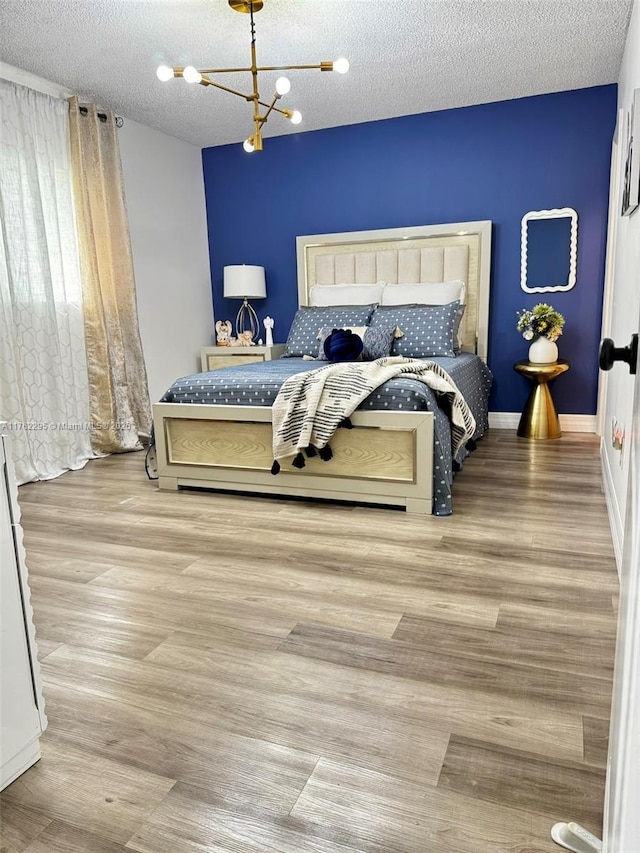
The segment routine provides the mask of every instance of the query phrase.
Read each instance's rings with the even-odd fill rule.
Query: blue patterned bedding
[[[159,402],[271,406],[283,382],[293,374],[327,366],[325,361],[314,362],[296,358],[285,358],[277,360],[230,367],[225,369],[196,374],[178,379],[165,394]],[[359,406],[359,410],[385,410],[430,411],[434,413],[434,468],[433,515],[442,516],[451,515],[451,490],[455,468],[461,465],[468,452],[463,448],[456,459],[452,459],[450,423],[447,414],[439,407],[434,392],[423,384],[414,380],[399,378],[384,383]],[[493,376],[486,366],[476,355],[464,353],[456,357],[440,357],[432,359],[448,372],[465,398],[476,420],[474,439],[480,438],[488,428],[488,398]]]

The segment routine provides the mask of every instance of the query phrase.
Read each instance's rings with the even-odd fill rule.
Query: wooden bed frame
[[[270,472],[272,461],[271,407],[157,403],[153,409],[160,489],[194,487],[402,506],[413,513],[432,514],[433,414],[428,412],[367,411],[353,413],[354,430],[339,430],[330,443],[335,457],[328,463],[309,458],[305,469],[284,469],[275,478]],[[461,332],[464,348],[487,360],[491,236],[491,221],[480,221],[416,227],[297,237],[299,305],[310,305],[309,292],[313,284],[370,283],[384,280],[387,284],[462,279],[466,282],[466,309]]]

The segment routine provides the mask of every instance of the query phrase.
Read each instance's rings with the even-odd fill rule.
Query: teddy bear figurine
[[[228,345],[235,347],[248,347],[254,345],[252,331],[244,331],[239,334],[238,338],[231,338]]]
[[[232,324],[228,319],[224,321],[218,321],[215,323],[216,337],[216,342],[217,346],[229,346],[231,340]]]

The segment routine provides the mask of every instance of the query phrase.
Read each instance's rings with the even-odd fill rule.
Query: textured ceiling
[[[352,64],[347,75],[309,70],[290,72],[291,91],[280,104],[303,112],[302,131],[608,83],[617,81],[632,0],[266,0],[256,19],[258,64],[310,64],[346,56]],[[252,131],[251,105],[227,93],[174,79],[162,84],[155,76],[157,64],[229,67],[249,65],[249,17],[232,11],[225,0],[0,0],[0,60],[49,79],[120,114],[202,147],[244,140]],[[265,138],[297,131],[289,122],[276,115],[271,117],[264,131]],[[250,91],[250,75],[225,75],[222,82],[234,88]],[[261,96],[268,101],[277,73],[261,74]]]

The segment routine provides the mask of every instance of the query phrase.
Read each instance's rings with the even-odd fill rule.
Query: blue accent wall
[[[239,304],[222,297],[223,266],[242,263],[261,265],[266,269],[268,299],[254,304],[261,319],[268,314],[275,318],[275,341],[284,341],[297,306],[296,235],[488,219],[493,222],[489,365],[496,376],[490,406],[492,411],[520,411],[530,388],[528,381],[513,371],[513,362],[527,356],[528,345],[515,330],[517,310],[547,300],[566,317],[565,333],[559,340],[560,356],[571,361],[571,370],[554,382],[554,397],[560,413],[594,414],[597,408],[597,355],[601,323],[611,144],[616,118],[617,86],[610,85],[264,139],[264,151],[247,156],[239,143],[202,150],[215,314],[217,319],[234,318]],[[520,289],[520,222],[526,211],[572,206],[578,213],[578,260],[576,288],[566,293],[528,295]]]

